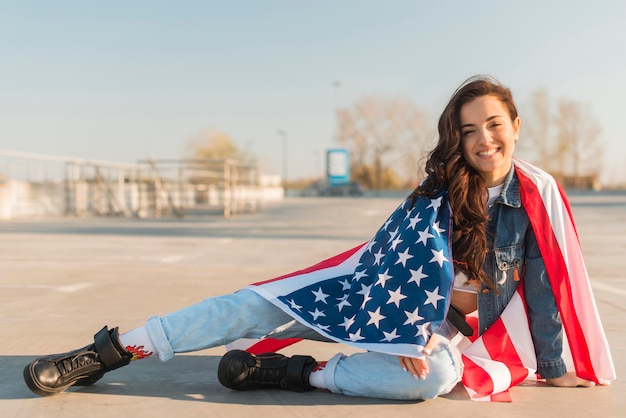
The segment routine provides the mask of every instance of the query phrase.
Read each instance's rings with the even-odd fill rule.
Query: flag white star
[[[316,307],[314,312],[309,311],[309,315],[310,313],[313,317],[314,322],[316,320],[321,316],[324,317],[326,316],[324,312],[323,311],[319,311],[317,307]]]
[[[312,291],[312,292],[315,296],[315,302],[321,301],[326,304],[327,303],[326,298],[330,295],[323,293],[321,287],[317,290],[319,291]]]
[[[410,218],[411,216],[412,211],[413,213],[414,207],[409,208],[411,209],[406,209],[406,215],[404,219],[405,220]],[[403,205],[404,207],[404,204]]]
[[[429,226],[425,226],[427,227],[422,231],[418,231],[419,237],[419,238],[416,242],[416,244],[421,243],[426,246],[427,246],[427,239],[432,238],[434,238],[434,235],[433,235],[428,232],[429,228]]]
[[[428,275],[423,273],[422,270],[423,270],[423,266],[421,266],[416,270],[409,269],[409,270],[411,274],[411,278],[406,283],[415,282],[418,287],[421,285],[421,280],[428,277]]]
[[[378,252],[375,254],[374,255],[375,258],[374,265],[380,265],[380,261],[384,256],[384,254],[382,252],[382,248],[379,248]]]
[[[439,224],[441,222],[437,221],[433,223],[432,227],[435,232],[440,236],[441,236],[441,233],[446,231],[446,230],[440,227]]]
[[[437,305],[439,300],[445,299],[445,297],[441,296],[439,293],[439,286],[432,291],[424,290],[427,295],[427,298],[425,302],[424,301],[424,306],[428,304],[429,304],[433,305],[437,310]]]
[[[365,270],[363,271],[355,272],[354,275],[354,280],[358,281],[359,280],[364,277],[367,277],[367,274]]]
[[[370,314],[370,319],[367,323],[366,325],[374,324],[377,329],[379,328],[379,322],[387,317],[385,316],[380,314],[380,306],[375,310],[377,311],[368,311],[369,316]]]
[[[347,301],[349,294],[346,294],[342,297],[337,299],[340,300],[339,304],[336,305],[340,313],[344,306],[353,306]]]
[[[415,336],[417,337],[421,335],[426,340],[429,335],[428,327],[430,326],[430,322],[428,322],[417,326],[417,333]]]
[[[358,291],[357,294],[365,295],[369,295],[372,285],[367,286],[363,284],[361,284],[361,290]]]
[[[395,227],[397,228],[393,231],[389,231],[390,236],[389,240],[391,240],[398,235],[399,227]]]
[[[355,321],[355,319],[356,315],[350,318],[344,317],[344,322],[337,325],[344,327],[346,331]]]
[[[407,319],[403,324],[403,325],[407,325],[408,324],[413,325],[417,322],[423,319],[425,319],[418,314],[418,308],[416,308],[413,312],[405,311],[403,312],[407,315]]]
[[[391,224],[392,220],[391,216],[384,224],[381,229],[386,231],[388,226]]]
[[[297,310],[297,311],[301,312],[301,310],[302,306],[298,305],[294,300],[295,299],[291,299],[289,302],[291,309]]]
[[[344,291],[350,289],[351,285],[347,278],[343,280],[345,281],[339,281],[339,282],[342,286],[342,291]]]
[[[391,249],[395,251],[398,245],[403,242],[399,233],[393,240],[391,245]]]
[[[365,250],[366,252],[371,251],[371,250],[376,243],[376,240],[374,239],[372,239],[368,244]]]
[[[366,286],[362,284],[361,285],[361,290],[356,293],[364,296],[364,299],[362,303],[361,308],[363,308],[368,301],[372,299],[369,295],[370,295],[370,292],[372,285]]]
[[[386,304],[389,304],[394,303],[399,309],[400,301],[406,298],[408,297],[404,295],[401,292],[401,287],[397,287],[399,288],[394,291],[387,290],[390,296],[390,297]]]
[[[330,326],[328,325],[323,325],[316,323],[315,322],[315,326],[324,331],[329,332],[330,332]]]
[[[419,217],[420,213],[418,212],[414,217],[410,219],[409,226],[406,228],[409,229],[415,230],[416,225],[423,219]]]
[[[381,341],[386,341],[390,342],[395,339],[400,337],[401,336],[397,334],[397,328],[390,332],[390,333],[383,331],[384,337]]]
[[[349,333],[349,339],[354,342],[365,339],[365,337],[361,336],[361,329],[358,329],[356,333]]]
[[[439,209],[443,197],[440,197],[436,199],[431,199],[431,203],[426,207],[426,209],[433,208],[434,211],[436,211]]]
[[[443,263],[448,261],[448,259],[443,255],[444,250],[437,251],[432,249],[431,250],[433,254],[433,258],[429,261],[430,263],[435,262],[439,263],[439,267],[442,267]]]
[[[404,267],[406,267],[406,263],[409,259],[414,257],[413,255],[409,254],[409,249],[411,248],[406,248],[404,252],[398,253],[397,252],[398,258],[398,259],[394,265],[397,264],[401,263]]]
[[[389,275],[389,269],[388,269],[383,273],[379,273],[378,276],[378,280],[375,285],[379,285],[383,288],[385,287],[386,281],[387,281],[393,278],[393,276]]]

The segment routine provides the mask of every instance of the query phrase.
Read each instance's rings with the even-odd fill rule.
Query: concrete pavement
[[[609,387],[563,389],[530,382],[512,389],[512,404],[471,402],[460,385],[450,394],[431,401],[417,403],[346,397],[322,392],[296,393],[278,391],[232,392],[217,384],[216,371],[223,347],[179,356],[166,363],[149,358],[108,374],[97,385],[87,388],[75,388],[54,397],[40,398],[31,393],[22,381],[22,369],[34,356],[65,351],[91,343],[93,334],[106,324],[125,331],[142,324],[147,317],[181,308],[210,296],[230,292],[251,283],[305,267],[369,239],[401,199],[381,198],[291,198],[255,213],[228,220],[203,215],[179,220],[87,219],[43,219],[0,222],[0,417],[87,417],[244,416],[273,417],[450,416],[513,417],[540,414],[544,416],[593,417],[625,416],[626,406],[624,376],[626,372],[626,195],[572,195],[573,207],[593,287],[619,378]],[[310,354],[321,360],[341,351],[348,354],[353,349],[337,344],[302,342],[285,350],[286,354]]]

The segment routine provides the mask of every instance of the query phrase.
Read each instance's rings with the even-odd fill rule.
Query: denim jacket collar
[[[503,204],[512,207],[517,208],[521,207],[520,187],[519,182],[515,173],[515,168],[513,164],[510,170],[505,179],[503,184],[503,188],[500,194],[494,203]]]

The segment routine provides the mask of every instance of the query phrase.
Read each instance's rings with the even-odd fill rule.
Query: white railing
[[[148,217],[181,216],[204,213],[219,213],[226,217],[236,214],[257,211],[264,201],[282,199],[282,190],[277,184],[265,185],[255,167],[233,160],[213,160],[197,159],[175,160],[146,160],[133,164],[129,164],[9,151],[0,151],[0,219],[7,219],[40,216],[105,216]]]

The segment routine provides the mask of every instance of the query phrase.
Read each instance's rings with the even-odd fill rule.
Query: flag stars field
[[[370,241],[346,253],[346,258],[342,261],[328,260],[332,265],[318,264],[319,270],[307,271],[304,276],[312,284],[294,288],[277,297],[293,315],[333,340],[346,342],[362,348],[384,351],[383,346],[389,344],[423,347],[430,334],[430,329],[437,329],[445,317],[447,306],[445,302],[450,292],[453,273],[448,236],[450,217],[449,205],[441,198],[416,200],[414,205],[406,200],[387,220]],[[326,279],[318,280],[316,275],[330,275]],[[335,268],[342,273],[332,276]]]

